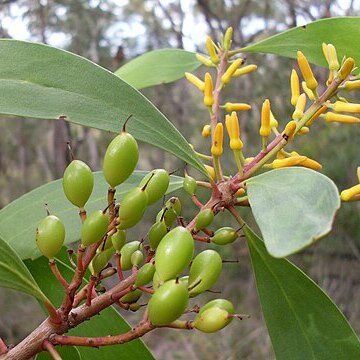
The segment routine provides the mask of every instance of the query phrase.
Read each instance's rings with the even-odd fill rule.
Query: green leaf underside
[[[80,239],[80,233],[81,227],[78,213],[79,209],[70,203],[64,195],[62,185],[62,178],[41,186],[12,202],[0,211],[0,234],[13,248],[22,259],[29,258],[35,258],[40,256],[35,240],[35,234],[36,228],[41,219],[46,216],[44,204],[47,203],[51,214],[58,216],[64,223],[66,230],[66,244],[74,242]],[[108,186],[105,181],[101,172],[94,172],[94,190],[90,198],[85,207],[88,213],[95,210],[104,209],[107,205],[107,192]],[[124,183],[117,187],[116,196],[117,201],[121,200],[125,193],[132,188],[137,186],[143,177],[148,172],[142,171],[135,171]],[[170,185],[167,192],[168,194],[182,187],[183,178],[171,175]]]
[[[336,211],[340,206],[340,199],[338,191],[332,180],[320,173],[306,168],[296,167],[273,170],[247,180],[247,188],[249,201],[253,214],[262,234],[267,249],[273,257],[284,257],[294,253],[310,245],[330,231]]]
[[[341,61],[344,56],[353,57],[356,63],[360,63],[360,46],[355,46],[360,36],[360,17],[338,17],[318,20],[304,26],[300,26],[275,35],[251,45],[242,49],[243,52],[269,53],[291,58],[296,58],[296,54],[298,50],[303,52],[310,62],[325,67],[329,67],[323,55],[321,44],[324,42],[333,44],[336,47],[339,61]]]
[[[8,288],[23,292],[35,297],[40,300],[46,299],[46,297],[39,288],[31,274],[26,267],[14,250],[0,237],[0,287]]]
[[[2,95],[0,99],[0,113],[44,119],[56,119],[60,116],[65,116],[68,121],[94,128],[119,133],[126,118],[132,113],[132,120],[128,122],[127,129],[137,139],[158,147],[175,155],[207,176],[206,170],[185,139],[163,114],[138,91],[114,74],[84,58],[68,52],[45,45],[15,40],[0,39],[0,91]]]
[[[277,360],[339,360],[360,359],[360,341],[344,316],[327,295],[303,272],[286,259],[277,259],[270,256],[267,252],[261,239],[245,226],[245,234],[247,239],[255,275],[258,292],[263,312]]]
[[[156,85],[173,82],[183,77],[185,72],[189,72],[195,70],[201,65],[196,58],[195,53],[190,52],[179,49],[161,49],[146,53],[132,60],[118,69],[118,70],[114,73],[137,89],[140,89]]]
[[[129,325],[113,307],[109,307],[101,312],[100,315],[92,317],[90,321],[86,321],[68,332],[67,335],[96,337],[100,336],[115,335],[127,332],[132,328]],[[152,360],[154,359],[144,343],[139,339],[125,344],[95,348],[85,347],[76,347],[82,359],[130,360],[137,359]],[[40,257],[34,261],[26,260],[25,262],[38,284],[57,308],[60,305],[64,296],[64,290],[50,272],[47,259]],[[68,263],[66,251],[63,250],[56,259],[59,270],[66,279],[70,281],[73,274],[73,270]],[[73,353],[73,357],[64,357],[64,360],[78,360],[77,354]]]

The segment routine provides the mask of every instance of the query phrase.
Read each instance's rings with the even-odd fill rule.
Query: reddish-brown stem
[[[193,194],[191,197],[192,200],[195,205],[201,209],[203,206],[203,205],[200,201],[196,195],[197,194]]]
[[[60,355],[57,351],[54,346],[49,340],[45,339],[42,345],[44,350],[45,350],[49,353],[53,360],[62,360],[61,356]]]
[[[90,280],[86,288],[86,304],[87,306],[91,306],[91,302],[93,294],[94,287],[98,277],[92,276],[91,275]]]
[[[199,186],[211,189],[212,187],[212,185],[210,183],[202,181],[196,181],[197,185],[199,185]]]
[[[108,214],[109,218],[109,222],[111,223],[115,216],[115,203],[114,198],[116,190],[116,189],[109,187],[108,192],[108,197],[107,195],[109,209]]]
[[[85,209],[83,208],[79,208],[79,213],[80,219],[82,223],[86,220],[87,214]]]
[[[122,273],[121,260],[121,255],[120,253],[116,253],[114,256],[115,261],[118,275],[119,280],[122,281],[124,278],[123,271]]]
[[[8,349],[5,343],[2,339],[1,337],[0,339],[0,355],[4,354],[8,352]]]
[[[192,235],[194,239],[195,240],[208,243],[210,242],[210,238],[207,236],[202,236],[195,234]]]
[[[143,286],[139,286],[135,287],[142,291],[147,293],[152,294],[154,293],[154,290],[152,288],[148,288]]]
[[[228,210],[234,217],[241,226],[244,225],[244,222],[240,215],[234,206],[230,206],[227,208]]]
[[[83,257],[85,249],[81,244],[78,248],[77,257],[77,267],[78,271],[82,272],[83,270]]]
[[[49,266],[54,275],[61,285],[62,285],[65,290],[67,289],[69,285],[65,278],[63,277],[58,268],[56,263],[55,259],[50,259],[49,262]]]
[[[207,235],[211,237],[215,234],[214,233],[213,231],[206,228],[203,228],[202,231]]]

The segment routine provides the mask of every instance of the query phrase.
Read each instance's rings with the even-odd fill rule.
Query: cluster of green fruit
[[[83,250],[96,243],[97,251],[89,266],[93,276],[98,277],[115,253],[120,258],[118,271],[132,270],[137,272],[136,279],[131,291],[120,299],[120,303],[126,304],[129,309],[136,311],[140,306],[137,302],[143,293],[144,286],[148,286],[152,282],[153,293],[148,304],[148,317],[154,326],[165,326],[177,320],[186,310],[190,298],[198,295],[210,289],[218,279],[222,270],[222,260],[218,252],[209,249],[201,252],[194,258],[194,235],[211,224],[214,217],[214,210],[206,208],[197,213],[194,229],[187,229],[179,221],[174,225],[181,212],[181,204],[179,198],[173,197],[166,201],[148,232],[150,249],[145,263],[142,243],[138,241],[126,242],[126,229],[133,227],[141,220],[148,205],[153,204],[165,196],[170,180],[170,174],[164,169],[155,169],[147,174],[137,186],[125,194],[119,206],[115,206],[112,199],[106,210],[93,212],[83,219],[81,234],[81,246]],[[127,179],[135,169],[138,159],[138,146],[136,140],[124,129],[109,145],[104,158],[103,174],[110,187],[109,193],[115,194],[115,188]],[[84,207],[92,192],[94,184],[93,174],[88,166],[80,160],[73,160],[65,170],[63,180],[64,192],[69,201],[80,209],[80,214],[85,212]],[[228,300],[218,299],[209,302],[200,309],[194,320],[187,325],[205,332],[213,332],[221,329],[231,321],[234,313],[234,307]],[[50,259],[54,258],[63,245],[65,237],[65,226],[55,215],[49,215],[38,224],[36,241],[41,253]],[[238,236],[237,231],[229,227],[218,229],[207,241],[222,245],[232,243]],[[193,196],[196,189],[196,181],[187,174],[184,180],[184,189]],[[190,267],[189,275],[180,277]],[[112,209],[112,213],[107,212],[108,207]]]

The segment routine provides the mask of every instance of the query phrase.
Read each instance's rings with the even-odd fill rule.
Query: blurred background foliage
[[[322,0],[266,0],[261,2],[253,0],[131,0],[88,0],[1,0],[0,5],[0,37],[34,41],[60,47],[90,59],[113,72],[131,59],[150,50],[167,47],[174,47],[203,52],[206,34],[216,39],[229,26],[234,27],[234,47],[240,47],[289,28],[322,18],[336,16],[355,16],[360,14],[360,2],[356,0],[348,1]],[[65,142],[70,139],[75,155],[89,164],[93,170],[101,169],[102,157],[109,141],[114,135],[67,123],[0,116],[0,207],[4,206],[26,192],[53,179],[60,178],[69,160]],[[214,335],[180,331],[157,330],[144,338],[159,359],[209,359],[215,356],[219,359],[274,359],[270,342],[262,317],[246,246],[241,239],[234,246],[221,249],[223,258],[237,262],[225,264],[225,269],[216,289],[222,294],[208,293],[209,299],[219,296],[228,298],[236,304],[238,312],[251,314],[251,319],[235,324]],[[343,206],[336,217],[333,232],[320,242],[292,259],[324,289],[342,310],[356,331],[360,333],[360,282],[360,203],[348,203]],[[275,116],[283,127],[291,115],[289,80],[294,61],[270,55],[249,54],[246,62],[258,64],[258,71],[234,82],[224,90],[223,100],[251,103],[253,110],[239,115],[245,147],[245,156],[252,156],[261,146],[258,132],[261,104],[266,97],[270,99]],[[340,189],[356,184],[356,168],[359,164],[359,150],[360,129],[358,125],[339,126],[318,121],[312,126],[310,134],[298,138],[291,148],[322,163],[322,172],[332,178]],[[143,93],[173,122],[198,151],[209,153],[209,143],[200,136],[201,129],[209,120],[207,111],[202,105],[202,95],[183,79],[172,84],[145,89]],[[38,305],[26,296],[5,290],[0,290],[0,335],[8,343],[13,343],[24,337],[43,318]],[[184,165],[172,156],[145,144],[140,144],[141,157],[137,168],[148,170],[159,166],[182,175]],[[193,203],[182,193],[185,218],[189,218],[194,210]],[[230,172],[234,167],[230,152],[224,155],[225,171]],[[215,225],[235,225],[229,217],[221,214]],[[324,69],[316,68],[316,76],[324,82],[328,75]],[[154,216],[148,211],[145,225],[150,226]],[[136,314],[124,314],[131,323]],[[205,69],[199,69],[196,73],[202,77]],[[140,237],[134,230],[131,236]],[[359,96],[352,101],[360,101]]]

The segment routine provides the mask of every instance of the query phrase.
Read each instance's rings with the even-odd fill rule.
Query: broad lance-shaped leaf
[[[320,173],[306,168],[296,167],[273,170],[247,180],[247,189],[249,201],[253,214],[262,234],[267,249],[273,257],[284,257],[294,253],[310,245],[320,238],[328,233],[331,229],[335,214],[340,206],[340,199],[338,191],[332,180]]]
[[[42,301],[47,300],[44,294],[38,286],[35,281],[31,274],[26,267],[14,250],[0,237],[0,287],[8,288],[23,292],[35,297]]]
[[[323,19],[301,26],[291,29],[270,37],[241,49],[242,52],[246,52],[269,53],[292,58],[296,58],[297,51],[300,50],[304,53],[310,62],[323,66],[328,67],[322,51],[321,43],[333,43],[337,50],[339,61],[345,56],[352,57],[355,59],[356,63],[360,63],[360,46],[355,46],[360,36],[360,17],[340,17],[333,18]]]
[[[134,59],[124,65],[117,70],[115,74],[136,88],[140,89],[156,85],[173,82],[183,77],[185,72],[189,72],[198,68],[201,64],[196,58],[195,53],[190,52],[179,49],[162,49],[149,52]]]
[[[244,228],[250,251],[251,259],[255,274],[257,288],[264,316],[277,360],[339,360],[360,359],[360,341],[344,316],[331,300],[307,275],[286,259],[277,259],[270,256],[267,252],[262,241],[248,226]]]
[[[97,348],[87,347],[76,347],[77,352],[71,351],[69,357],[64,356],[63,360],[79,360],[78,354],[80,354],[80,359],[128,360],[138,359],[145,360],[154,360],[152,355],[144,343],[139,339],[124,344]],[[95,316],[81,324],[77,327],[69,331],[68,335],[95,337],[120,334],[128,331],[132,328],[129,325],[113,307],[109,307],[102,311],[99,315]],[[26,265],[41,288],[44,293],[45,293],[57,308],[60,305],[64,296],[64,290],[49,269],[48,262],[43,256],[34,261],[28,260],[25,261]],[[63,250],[56,259],[59,270],[68,281],[72,278],[73,270],[70,266],[67,259],[67,253]]]
[[[126,118],[132,113],[132,119],[128,123],[127,130],[140,140],[158,147],[175,155],[207,176],[206,170],[185,139],[163,114],[138,91],[111,72],[77,55],[45,45],[15,40],[0,39],[0,113],[44,119],[56,119],[64,115],[68,121],[91,127],[113,132],[119,133]]]
[[[78,212],[79,210],[68,201],[63,192],[62,183],[62,179],[43,185],[19,198],[8,205],[0,211],[0,234],[13,248],[22,259],[29,258],[34,258],[40,255],[35,242],[35,234],[36,228],[42,218],[46,216],[44,204],[47,203],[51,213],[59,217],[64,223],[66,230],[66,244],[79,240],[81,227]],[[105,181],[101,171],[94,173],[94,190],[90,198],[85,207],[88,213],[95,210],[104,209],[107,205],[107,192],[108,186]],[[147,172],[143,171],[136,171],[126,181],[117,188],[116,199],[121,200],[122,196],[132,188],[138,185]],[[182,187],[183,178],[172,175],[167,193],[170,193]]]

